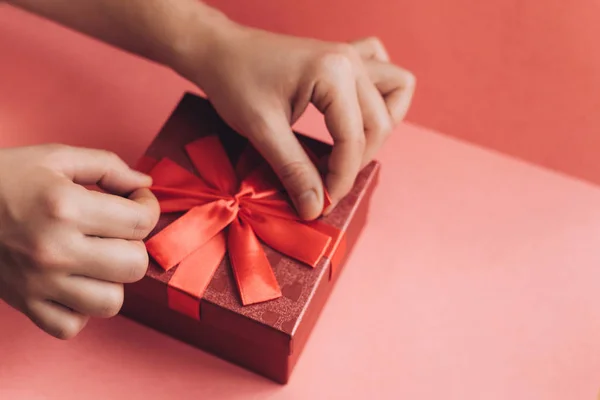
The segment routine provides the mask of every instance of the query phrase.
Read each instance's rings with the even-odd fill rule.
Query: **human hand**
[[[101,0],[79,2],[67,1],[12,0],[11,3],[131,52],[168,66],[203,89],[218,112],[229,125],[248,138],[274,168],[294,201],[301,216],[309,220],[321,214],[323,201],[323,182],[289,128],[301,115],[310,102],[324,113],[328,129],[334,140],[334,148],[330,159],[325,183],[334,203],[340,200],[351,188],[358,172],[373,156],[395,124],[403,118],[410,104],[415,83],[412,74],[390,63],[384,47],[377,39],[362,40],[352,44],[334,43],[275,34],[235,24],[220,12],[200,1],[136,0],[121,2]]]
[[[152,179],[132,170],[114,154],[103,151],[55,145],[39,146],[0,150],[0,298],[25,314],[37,325],[49,334],[62,339],[72,338],[83,328],[90,317],[112,317],[119,312],[123,299],[123,284],[139,280],[144,276],[148,263],[148,256],[142,240],[155,225],[159,215],[158,202],[148,189]],[[96,185],[105,192],[86,189],[83,185]]]
[[[302,115],[309,103],[313,103],[324,115],[327,127],[334,140],[334,147],[329,161],[325,184],[335,204],[349,192],[360,169],[369,162],[397,123],[403,119],[410,105],[416,81],[412,74],[392,64],[381,42],[373,38],[358,41],[350,44],[332,43],[275,34],[253,29],[222,24],[227,26],[214,35],[210,46],[203,45],[200,54],[190,53],[176,70],[202,88],[217,111],[229,125],[249,140],[273,167],[291,196],[300,215],[308,220],[318,217],[323,209],[323,183],[319,174],[294,136],[290,126]]]

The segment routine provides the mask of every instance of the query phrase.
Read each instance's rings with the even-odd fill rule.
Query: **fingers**
[[[138,281],[144,277],[148,266],[148,254],[143,241],[131,241],[119,239],[109,239],[85,236],[78,234],[68,234],[58,238],[40,238],[40,244],[36,244],[27,258],[27,262],[31,263],[34,270],[39,272],[42,276],[54,273],[63,273],[69,275],[78,275],[118,283],[132,283]]]
[[[148,264],[148,256],[145,246],[140,240],[152,229],[158,217],[158,208],[153,197],[146,188],[133,192],[130,200],[106,194],[93,192],[65,180],[64,184],[52,185],[52,190],[46,193],[39,207],[49,220],[53,233],[40,232],[33,242],[30,252],[33,263],[42,268],[58,268],[71,274],[87,276],[103,280],[121,283],[128,283],[140,280],[145,274]],[[126,236],[133,240],[119,239]]]
[[[160,212],[158,202],[149,189],[140,189],[133,192],[128,199],[109,194],[93,191],[77,185],[65,179],[61,184],[55,184],[45,191],[40,201],[40,210],[45,213],[46,217],[57,223],[70,225],[83,234],[94,236],[139,240],[145,238],[154,227],[159,217]]]
[[[389,112],[395,124],[403,120],[411,104],[416,82],[413,74],[405,70],[390,63],[390,58],[382,42],[377,37],[370,37],[352,42],[352,46],[362,58],[369,73],[370,78],[384,98]]]
[[[130,241],[118,239],[110,239],[90,237],[80,239],[75,247],[72,259],[77,261],[69,266],[68,270],[71,274],[84,276],[101,280],[119,283],[132,283],[141,280],[145,275],[148,265],[148,254],[143,241]]]
[[[60,171],[75,183],[83,185],[97,185],[104,190],[117,195],[126,195],[140,188],[151,186],[151,178],[130,168],[126,163],[113,153],[107,151],[81,148],[76,148],[64,146],[59,149],[56,156]]]
[[[292,199],[299,214],[303,219],[310,220],[317,218],[322,213],[324,198],[322,180],[317,170],[291,130],[290,125],[284,114],[275,114],[262,118],[265,122],[259,134],[251,135],[250,139],[254,147],[262,154],[278,176]]]
[[[327,127],[334,140],[334,146],[329,161],[326,184],[334,205],[351,190],[361,165],[365,146],[365,138],[361,110],[358,97],[355,70],[351,59],[343,54],[332,53],[321,59],[320,76],[315,85],[311,102],[324,114]]]
[[[385,103],[381,95],[368,76],[362,75],[357,81],[359,102],[361,108],[364,126],[364,130],[366,139],[366,145],[362,159],[361,168],[370,162],[376,153],[389,135],[392,129],[392,122]]]
[[[26,313],[31,320],[40,328],[52,336],[64,340],[70,339],[74,337],[84,328],[90,318],[77,312],[71,310],[61,305],[48,301],[35,300],[29,306]]]
[[[80,201],[81,217],[76,220],[81,232],[87,235],[109,238],[114,238],[136,240],[142,240],[151,232],[159,218],[160,208],[156,198],[149,189],[138,189],[127,199],[118,196],[92,191],[87,191],[85,201]]]
[[[382,42],[378,38],[374,37],[369,37],[367,38],[360,39],[351,43],[360,56],[365,60],[376,60],[382,62],[390,62],[389,56]]]
[[[406,115],[411,104],[416,85],[416,79],[412,73],[397,66],[391,64],[375,61],[366,63],[366,69],[369,76],[383,97],[389,112],[395,124],[403,120]]]
[[[123,285],[79,276],[65,276],[56,281],[56,286],[53,290],[50,300],[69,308],[83,315],[98,318],[110,318],[116,316],[121,309],[124,296]]]

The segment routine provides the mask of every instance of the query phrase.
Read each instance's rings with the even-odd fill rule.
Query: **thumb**
[[[299,214],[303,219],[310,220],[318,218],[322,214],[324,201],[323,182],[316,168],[292,131],[289,123],[284,115],[273,114],[263,119],[267,122],[259,132],[247,135],[251,143],[261,154],[271,166],[288,192]]]
[[[150,186],[152,182],[150,177],[132,169],[119,157],[114,153],[108,151],[82,148],[68,147],[62,150],[63,154],[60,155],[60,170],[64,175],[75,183],[82,185],[95,185],[108,192],[117,195],[127,195],[136,190]]]

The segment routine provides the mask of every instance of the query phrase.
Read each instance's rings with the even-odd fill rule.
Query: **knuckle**
[[[102,160],[105,166],[105,180],[109,174],[110,175],[117,173],[117,171],[126,168],[127,164],[115,153],[111,151],[105,150],[96,150],[98,158]]]
[[[67,186],[59,185],[48,188],[45,192],[44,191],[42,202],[44,210],[47,216],[53,220],[66,222],[69,221],[73,221],[77,219],[77,208],[73,202],[74,197],[72,191]]]
[[[33,268],[37,270],[42,270],[46,268],[51,268],[59,266],[62,262],[62,256],[60,258],[58,246],[52,242],[44,238],[40,238],[31,246],[30,255],[31,259],[33,262]]]
[[[43,161],[52,165],[55,164],[60,163],[67,157],[69,152],[73,151],[73,147],[64,144],[56,143],[52,143],[43,145],[43,150],[44,152],[42,158]]]
[[[362,45],[368,53],[376,58],[379,56],[384,56],[386,53],[385,47],[383,43],[379,38],[375,36],[365,38],[362,42]]]
[[[110,289],[106,291],[104,300],[103,299],[100,311],[100,317],[109,318],[116,316],[120,311],[124,300],[123,285],[113,284]]]
[[[355,58],[359,56],[358,55],[355,49],[351,44],[345,43],[335,43],[331,48],[331,53],[345,56],[348,60],[355,61]]]
[[[375,48],[381,48],[383,47],[383,43],[382,42],[378,37],[374,36],[370,36],[365,39],[365,43]]]
[[[391,132],[393,128],[391,118],[387,114],[387,110],[385,116],[382,116],[376,119],[374,123],[373,132],[377,137],[387,137]]]
[[[108,162],[121,162],[121,160],[116,153],[113,152],[109,150],[99,149],[95,149],[93,150],[93,154],[99,157]]]
[[[364,60],[376,60],[382,62],[389,62],[389,56],[385,46],[379,38],[374,36],[369,36],[371,37],[366,37],[356,42],[354,46],[361,55]]]
[[[341,76],[354,75],[355,51],[350,45],[341,44],[333,47],[321,55],[317,64],[321,73],[328,76]]]
[[[120,165],[124,163],[120,157],[115,153],[110,151],[105,150],[103,151],[105,159],[112,164],[116,165]]]
[[[125,161],[121,158],[118,154],[111,151],[103,150],[106,159],[107,165],[111,166],[107,169],[110,171],[125,169],[129,168]]]

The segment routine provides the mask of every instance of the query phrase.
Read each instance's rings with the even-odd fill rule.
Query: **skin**
[[[348,193],[360,168],[370,161],[397,123],[403,119],[410,105],[415,84],[414,75],[391,63],[384,47],[377,39],[369,38],[350,43],[335,43],[275,34],[237,24],[216,10],[195,0],[11,0],[6,2],[168,67],[201,87],[222,118],[256,147],[275,170],[290,194],[300,215],[309,221],[322,213],[325,186],[335,204]],[[143,241],[157,222],[159,214],[158,202],[149,190],[151,179],[134,171],[115,155],[104,151],[56,145],[0,149],[0,298],[25,314],[42,329],[57,338],[68,339],[78,334],[91,317],[107,318],[118,314],[123,301],[123,284],[139,280],[144,276],[148,261]],[[334,144],[324,182],[293,135],[290,128],[311,102],[323,113]],[[91,184],[102,190],[89,190]]]

